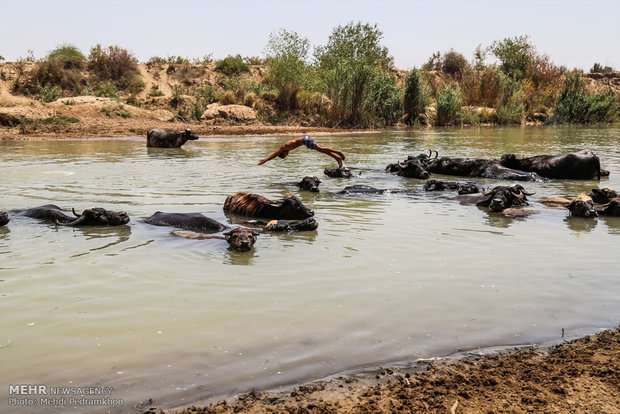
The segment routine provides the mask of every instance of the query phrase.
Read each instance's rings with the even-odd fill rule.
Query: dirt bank
[[[290,391],[281,393],[253,391],[239,396],[236,401],[215,403],[205,407],[192,407],[179,411],[163,411],[154,406],[140,407],[144,413],[176,413],[180,414],[213,413],[390,413],[398,412],[419,413],[620,413],[620,328],[583,338],[549,349],[529,348],[503,354],[423,363],[416,368],[383,369],[376,372],[345,376],[328,381],[319,381],[297,387]]]

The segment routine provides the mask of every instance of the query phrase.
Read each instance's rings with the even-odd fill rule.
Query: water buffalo
[[[502,165],[498,160],[490,159],[478,159],[442,157],[431,161],[427,167],[427,171],[439,174],[497,179],[523,181],[535,181],[540,182],[547,180],[541,177],[535,172],[528,172],[509,168]]]
[[[189,140],[196,140],[200,138],[189,129],[179,132],[171,130],[166,130],[158,128],[154,128],[147,132],[147,147],[166,148],[179,148]]]
[[[242,252],[251,250],[255,243],[258,235],[258,233],[248,228],[242,227],[236,227],[227,232],[223,233],[223,236],[210,235],[191,231],[181,231],[177,230],[171,232],[172,235],[189,239],[199,240],[206,239],[221,239],[226,240],[231,249]]]
[[[248,217],[275,219],[301,220],[314,216],[314,212],[310,209],[304,206],[300,200],[292,194],[286,195],[282,200],[276,201],[272,201],[260,195],[244,192],[239,192],[227,197],[224,204],[224,211],[227,213]]]
[[[597,211],[594,209],[593,202],[591,198],[584,194],[580,194],[579,196],[574,198],[569,204],[565,206],[569,211],[569,215],[576,217],[588,218],[593,217],[597,217],[598,215]]]
[[[157,212],[143,220],[145,223],[157,226],[163,226],[174,227],[186,230],[197,231],[207,233],[215,233],[223,231],[228,227],[214,220],[199,213],[173,213]]]
[[[85,209],[81,214],[76,213],[74,208],[72,211],[75,217],[71,217],[64,213],[62,209],[55,205],[50,204],[39,207],[22,210],[14,210],[19,215],[37,219],[46,222],[64,226],[115,226],[127,224],[129,221],[129,217],[126,212],[109,211],[102,208],[97,208],[93,207]]]
[[[617,197],[610,200],[609,202],[597,209],[597,211],[600,215],[609,216],[620,217],[620,197]]]
[[[563,179],[583,179],[587,180],[609,175],[609,171],[601,170],[599,158],[589,150],[580,150],[579,151],[569,152],[557,155],[540,155],[531,157],[517,158],[515,154],[504,154],[501,158],[500,162],[503,166],[514,169],[537,173],[541,176],[548,178]]]
[[[0,212],[0,226],[3,226],[7,224],[10,220],[9,215],[5,212]]]
[[[313,192],[319,192],[319,185],[321,182],[319,178],[313,175],[311,176],[305,176],[300,182],[296,183],[299,186],[300,190],[308,191]]]
[[[348,186],[339,192],[339,194],[384,194],[390,190],[384,189],[378,189],[370,186],[364,185],[354,185],[352,186]]]
[[[531,195],[534,193],[527,193],[521,185],[516,184],[509,187],[505,186],[498,186],[483,192],[483,199],[475,205],[487,207],[493,211],[502,211],[513,206],[528,205],[526,195]]]
[[[433,151],[429,150],[429,155],[424,154],[420,154],[417,156],[409,155],[405,161],[389,164],[385,169],[386,172],[395,173],[400,176],[411,178],[426,179],[430,177],[430,173],[427,170],[428,165],[437,158],[438,154],[435,150],[436,158],[431,158]]]
[[[606,204],[611,200],[619,196],[617,192],[609,188],[606,187],[601,189],[592,189],[591,193],[588,194],[589,197],[592,198],[593,202],[599,204]]]
[[[325,168],[324,170],[324,174],[332,178],[350,178],[351,176],[351,172],[349,168],[345,167],[341,167],[337,168]]]
[[[265,232],[282,232],[305,231],[312,231],[318,229],[318,224],[313,217],[302,220],[291,221],[285,220],[272,220],[267,223],[264,229]]]
[[[435,191],[456,190],[459,195],[479,193],[480,190],[478,185],[474,183],[466,182],[456,182],[446,181],[432,180],[428,180],[425,184],[423,188],[426,191]]]

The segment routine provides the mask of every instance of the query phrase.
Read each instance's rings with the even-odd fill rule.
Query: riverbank
[[[620,413],[620,327],[559,345],[551,349],[531,347],[491,355],[423,361],[410,368],[389,368],[301,385],[285,392],[251,392],[240,395],[234,401],[214,403],[203,407],[192,406],[181,410],[162,410],[156,407],[139,407],[144,413],[211,414],[242,413],[376,413],[413,412],[446,413],[523,413],[530,412],[561,413]]]

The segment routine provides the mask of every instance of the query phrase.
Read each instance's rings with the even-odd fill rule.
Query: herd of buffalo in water
[[[518,159],[514,154],[504,154],[500,160],[440,157],[436,151],[409,157],[403,161],[388,165],[384,171],[406,177],[427,180],[423,187],[424,191],[450,191],[458,194],[455,198],[466,204],[473,204],[510,217],[525,217],[533,211],[519,208],[528,204],[527,196],[531,196],[521,184],[503,185],[485,189],[479,184],[472,182],[442,181],[430,179],[431,174],[518,181],[543,182],[553,179],[577,179],[590,180],[609,175],[609,171],[601,169],[599,158],[590,151],[582,150],[556,155],[542,155]],[[192,239],[222,239],[227,241],[231,249],[238,251],[250,251],[260,233],[303,231],[311,231],[319,228],[313,211],[307,207],[293,194],[288,194],[281,200],[273,201],[257,194],[240,192],[226,197],[223,209],[232,223],[243,225],[231,228],[200,213],[173,213],[157,212],[140,220],[150,225],[176,228],[171,235]],[[112,211],[97,207],[87,208],[78,214],[73,208],[72,214],[55,205],[49,204],[40,207],[10,211],[11,216],[27,217],[59,226],[117,226],[126,224],[131,220],[126,212]],[[608,188],[596,189],[587,194],[581,194],[570,200],[562,198],[545,198],[536,200],[544,205],[566,207],[570,215],[576,217],[591,218],[603,215],[620,217],[620,198],[617,192]],[[178,148],[188,140],[199,138],[189,130],[181,132],[159,130],[154,135],[151,130],[147,136],[147,147]],[[343,189],[340,194],[367,194],[406,193],[412,190],[381,189],[363,185],[353,185]],[[318,192],[320,181],[316,176],[306,176],[297,184],[302,191]],[[352,176],[350,168],[342,167],[323,171],[328,177],[348,178]],[[8,225],[10,219],[9,213],[0,211],[0,226]]]

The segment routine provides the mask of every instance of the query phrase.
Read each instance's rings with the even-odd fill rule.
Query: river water
[[[0,211],[52,203],[79,211],[92,205],[130,213],[130,225],[114,228],[66,228],[17,217],[0,230],[0,412],[63,412],[67,409],[21,408],[7,405],[9,384],[43,384],[47,386],[112,386],[111,397],[124,400],[124,406],[110,411],[129,412],[136,402],[151,399],[160,407],[174,407],[205,399],[221,398],[253,388],[273,388],[366,367],[392,364],[488,347],[551,342],[586,334],[617,326],[620,319],[620,218],[568,219],[566,210],[546,208],[535,200],[549,196],[571,197],[604,185],[620,191],[620,128],[539,128],[529,127],[404,131],[316,137],[318,143],[343,150],[355,175],[351,180],[324,178],[322,168],[336,166],[331,158],[302,147],[283,160],[277,158],[260,167],[255,164],[287,139],[282,137],[240,137],[202,138],[179,149],[146,149],[144,138],[0,142]],[[424,182],[384,173],[385,165],[432,148],[442,156],[497,157],[508,152],[531,155],[590,148],[612,176],[598,181],[557,180],[546,183],[524,183],[531,199],[530,208],[541,212],[522,220],[498,217],[435,193],[347,196],[336,193],[347,185],[364,184],[380,188],[421,189]],[[259,236],[252,252],[231,252],[221,240],[184,240],[169,235],[169,229],[144,225],[138,218],[157,212],[200,212],[224,222],[222,207],[227,194],[248,190],[275,200],[292,191],[314,212],[320,228],[315,232]],[[322,176],[321,193],[300,193],[293,183],[310,174]],[[109,411],[103,407],[71,409],[71,412]],[[493,180],[477,180],[490,187],[501,183]]]

